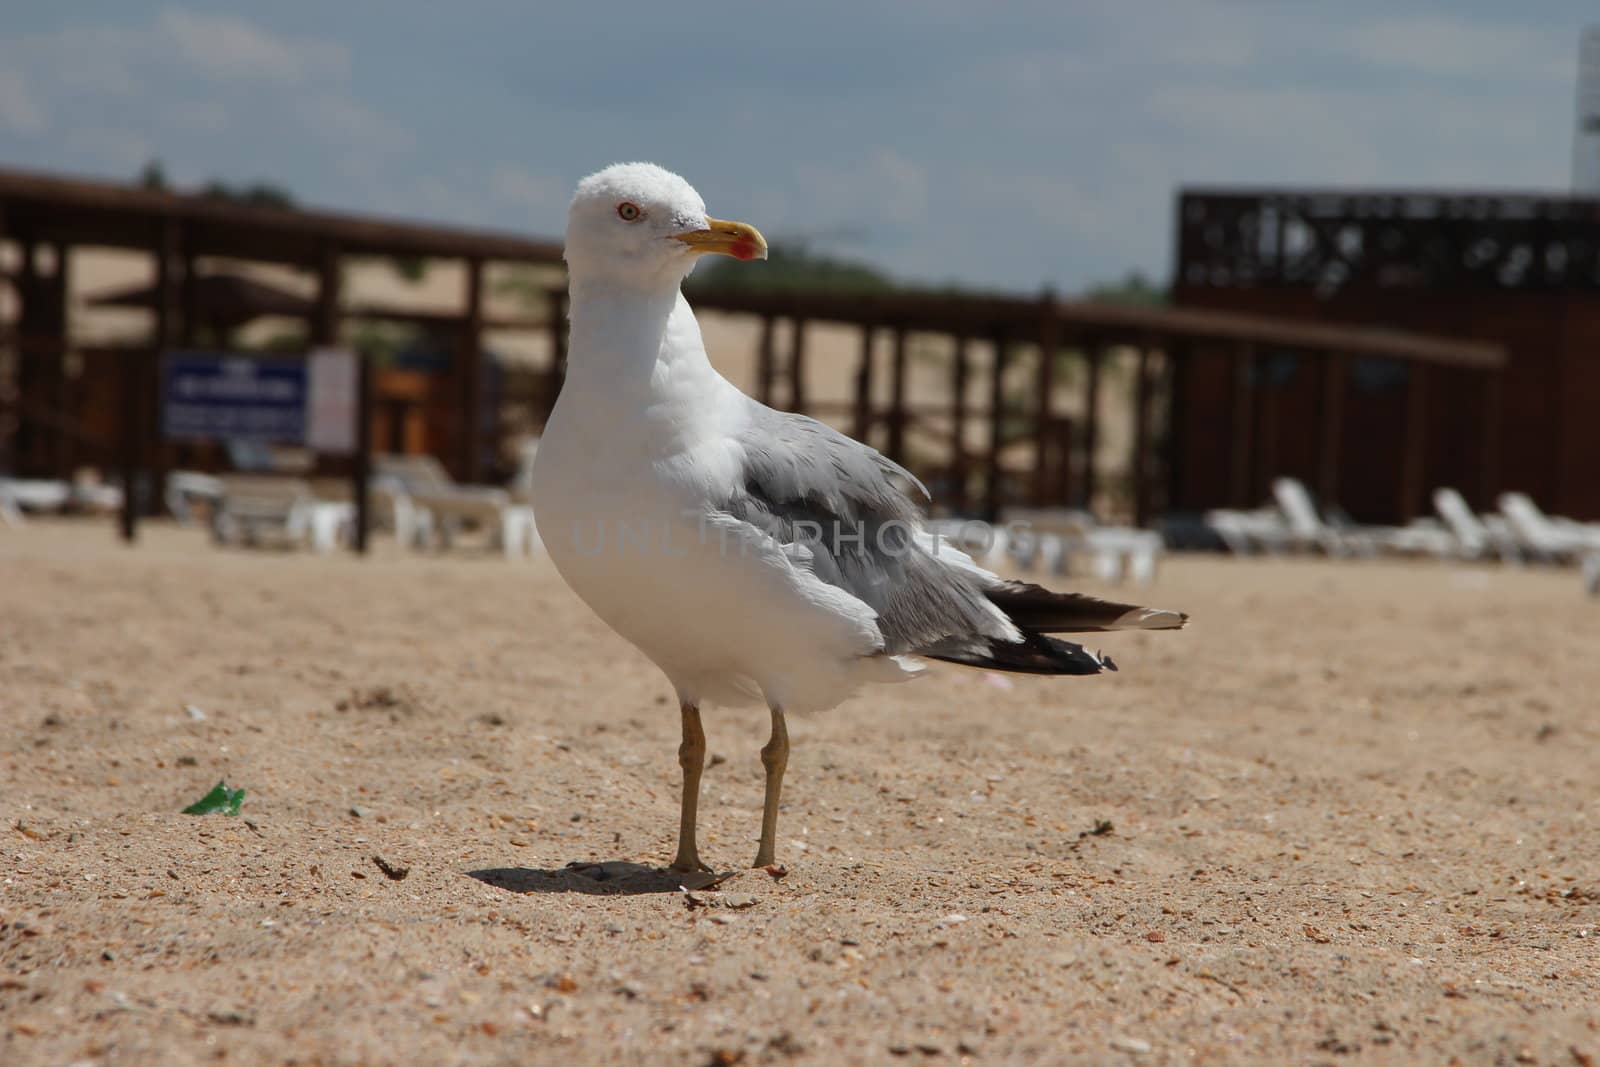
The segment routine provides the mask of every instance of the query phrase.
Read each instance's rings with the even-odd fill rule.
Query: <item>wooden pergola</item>
[[[1440,368],[1471,373],[1491,395],[1504,354],[1499,346],[1402,332],[1208,310],[1130,307],[1057,299],[912,292],[877,294],[691,289],[689,299],[700,310],[750,315],[760,319],[756,391],[762,401],[824,414],[806,393],[806,330],[810,323],[845,324],[861,331],[853,399],[842,413],[846,427],[900,461],[909,461],[908,433],[935,418],[950,426],[944,499],[960,512],[996,514],[1008,503],[1083,504],[1095,497],[1103,370],[1110,352],[1135,353],[1130,478],[1132,511],[1143,523],[1169,502],[1185,455],[1177,443],[1213,422],[1227,439],[1229,494],[1243,504],[1271,463],[1271,396],[1252,387],[1265,362],[1286,351],[1313,358],[1318,367],[1315,487],[1331,500],[1338,496],[1346,376],[1352,361],[1370,356],[1411,366],[1403,456],[1405,506],[1415,511],[1421,497],[1429,375]],[[336,344],[342,323],[363,318],[410,322],[443,330],[456,339],[448,385],[462,413],[446,459],[468,480],[482,473],[484,396],[483,333],[500,329],[549,330],[556,385],[565,359],[565,293],[551,290],[544,314],[494,318],[485,313],[484,270],[491,263],[559,265],[559,242],[310,210],[278,210],[133,187],[0,169],[0,236],[22,251],[17,270],[4,277],[21,295],[21,315],[13,327],[0,326],[0,344],[17,352],[21,403],[13,405],[23,424],[53,430],[51,398],[64,394],[68,251],[81,245],[140,250],[153,259],[152,325],[148,342],[120,361],[128,407],[118,454],[130,483],[139,468],[154,469],[155,353],[195,343],[200,306],[198,260],[205,257],[288,264],[316,279],[307,319],[310,344]],[[354,306],[341,295],[341,266],[353,256],[461,261],[466,279],[459,312]],[[907,402],[910,337],[938,335],[948,343],[948,399],[935,406]],[[1193,410],[1172,380],[1181,367],[1220,360],[1227,365],[1232,390],[1217,410]],[[1082,359],[1084,400],[1081,425],[1056,411],[1058,356],[1070,353]],[[886,334],[892,343],[886,406],[874,401],[875,346]],[[1020,485],[1008,480],[1005,454],[1021,451],[1032,459]],[[1008,374],[1031,381],[1022,409],[1004,391]],[[968,397],[986,371],[979,403]],[[993,349],[985,364],[973,350],[980,345]]]
[[[907,429],[921,416],[937,414],[950,424],[946,497],[956,511],[994,516],[1008,503],[1087,505],[1096,496],[1095,448],[1100,435],[1102,369],[1108,353],[1118,348],[1136,351],[1130,466],[1134,518],[1142,524],[1155,516],[1157,499],[1180,472],[1182,425],[1209,415],[1184,409],[1171,381],[1183,362],[1207,358],[1228,360],[1235,387],[1228,411],[1217,413],[1218,431],[1230,437],[1232,483],[1239,503],[1246,503],[1251,472],[1267,439],[1254,430],[1265,411],[1255,410],[1251,381],[1268,354],[1284,351],[1307,354],[1320,364],[1317,437],[1319,491],[1329,500],[1337,499],[1344,396],[1350,360],[1365,357],[1399,360],[1415,367],[1405,454],[1407,498],[1420,510],[1426,391],[1430,367],[1462,368],[1478,373],[1490,394],[1505,355],[1499,346],[1375,328],[1336,327],[1262,316],[1166,307],[1136,307],[1060,299],[1049,293],[1035,299],[931,293],[851,294],[800,291],[784,293],[691,287],[688,298],[697,309],[754,315],[760,319],[756,381],[758,399],[791,410],[826,414],[806,396],[806,326],[811,323],[848,324],[861,330],[848,428],[898,462],[907,462]],[[1008,440],[1003,379],[1017,363],[1032,363],[1031,409],[1021,414],[1032,449],[1032,466],[1021,494],[1007,494],[1002,459]],[[915,409],[907,401],[908,338],[913,334],[940,334],[948,340],[949,404],[942,412]],[[1060,441],[1055,382],[1059,353],[1077,351],[1083,360],[1083,423]],[[974,411],[966,402],[974,373],[973,344],[991,345],[985,407]],[[874,407],[875,345],[885,332],[892,340],[887,407]],[[987,421],[987,444],[980,454],[968,455],[966,427],[974,420]],[[1169,426],[1157,426],[1152,403],[1158,392],[1170,398]],[[1063,443],[1078,462],[1063,462],[1058,450]],[[970,474],[978,475],[979,487],[969,492]]]
[[[561,244],[527,237],[311,210],[258,207],[204,197],[0,168],[0,239],[16,243],[22,253],[16,271],[0,277],[20,295],[20,315],[14,326],[0,326],[0,345],[16,349],[19,382],[16,417],[22,426],[42,427],[60,437],[68,419],[57,400],[65,393],[64,359],[67,349],[66,273],[71,249],[88,246],[148,252],[154,263],[154,281],[148,301],[154,319],[146,348],[126,352],[122,390],[129,400],[119,452],[129,471],[154,459],[155,353],[195,343],[202,320],[202,278],[196,261],[209,257],[287,265],[306,271],[316,280],[307,318],[309,344],[337,344],[342,321],[353,319],[407,319],[415,316],[404,308],[350,307],[341,298],[341,267],[355,257],[460,261],[465,267],[465,290],[458,314],[422,316],[438,326],[443,318],[456,339],[451,379],[459,393],[461,432],[455,436],[453,464],[463,478],[478,478],[485,443],[479,440],[484,402],[482,336],[487,329],[545,329],[543,318],[491,318],[484,313],[484,272],[488,263],[560,264]],[[23,463],[48,464],[48,455],[23,457]]]

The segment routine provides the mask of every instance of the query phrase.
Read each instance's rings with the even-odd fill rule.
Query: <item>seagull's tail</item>
[[[986,597],[1021,630],[1038,634],[1099,632],[1131,629],[1154,630],[1183,628],[1188,617],[1185,613],[1106,601],[1076,593],[1058,593],[1033,584],[1016,581],[999,581],[985,590]]]
[[[1057,675],[1089,675],[1118,669],[1111,659],[1074,643],[1047,636],[1053,633],[1072,633],[1135,629],[1180,629],[1188,619],[1184,613],[1106,601],[1076,593],[1058,593],[1024,582],[995,580],[983,589],[990,602],[1011,621],[1020,638],[990,637],[947,641],[921,652],[929,658],[996,671]]]

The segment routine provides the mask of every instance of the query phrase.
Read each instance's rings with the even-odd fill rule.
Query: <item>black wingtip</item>
[[[992,640],[980,651],[929,654],[929,658],[994,671],[1047,675],[1091,675],[1118,669],[1109,658],[1089,651],[1080,645],[1039,634],[1025,632],[1023,641],[1014,642]]]

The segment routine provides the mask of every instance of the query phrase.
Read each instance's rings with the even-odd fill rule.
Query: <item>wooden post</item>
[[[13,436],[0,433],[0,470],[15,471],[15,445]],[[10,421],[15,425],[15,421],[7,418],[13,414],[14,401],[10,397],[11,390],[0,390],[0,425]],[[6,204],[0,200],[0,247],[2,247],[6,236]],[[4,324],[0,324],[0,352],[5,348],[4,334]],[[13,358],[20,358],[19,351]]]
[[[1165,379],[1167,398],[1167,424],[1162,451],[1165,485],[1164,510],[1170,511],[1185,507],[1185,471],[1183,464],[1187,429],[1188,401],[1185,394],[1194,350],[1189,343],[1171,340],[1166,353]]]
[[[180,252],[182,267],[180,291],[179,341],[186,348],[194,348],[201,342],[198,331],[200,323],[198,276],[196,258],[186,234]],[[226,346],[227,338],[212,338],[212,344],[220,348]]]
[[[1085,414],[1083,432],[1083,469],[1080,481],[1081,496],[1080,507],[1092,512],[1097,488],[1096,458],[1099,432],[1099,401],[1103,356],[1099,339],[1085,339],[1083,351],[1086,367],[1085,400]]]
[[[859,357],[855,380],[855,391],[853,421],[853,435],[856,439],[869,444],[872,431],[872,389],[874,366],[874,345],[876,329],[872,324],[862,325]]]
[[[1051,476],[1052,427],[1053,423],[1052,409],[1055,363],[1060,337],[1060,325],[1053,291],[1046,289],[1040,300],[1040,317],[1038,331],[1039,361],[1036,373],[1036,392],[1034,469],[1031,490],[1032,505],[1040,508],[1049,502],[1054,480]]]
[[[1148,486],[1149,444],[1152,352],[1148,340],[1140,344],[1137,360],[1134,405],[1134,426],[1132,448],[1132,496],[1136,526],[1144,527],[1150,518]]]
[[[1330,352],[1324,355],[1319,401],[1319,427],[1317,451],[1317,491],[1324,507],[1336,506],[1339,502],[1344,396],[1348,371],[1348,358],[1344,353]]]
[[[355,445],[352,469],[352,492],[355,510],[353,549],[359,555],[367,554],[370,528],[370,480],[372,449],[371,432],[372,410],[372,390],[371,357],[365,352],[357,352],[357,383]]]
[[[143,438],[140,423],[144,406],[142,400],[145,381],[144,349],[131,347],[124,350],[119,365],[121,402],[120,423],[120,469],[122,485],[122,502],[120,516],[120,535],[125,543],[133,544],[137,537],[137,486],[140,469],[139,454]]]
[[[1230,359],[1232,394],[1229,427],[1231,438],[1229,496],[1231,504],[1236,507],[1247,507],[1253,504],[1252,496],[1254,489],[1251,479],[1251,461],[1254,433],[1254,413],[1253,409],[1255,358],[1254,344],[1239,341],[1235,346]]]
[[[799,413],[803,413],[807,405],[804,373],[805,355],[806,321],[803,317],[797,316],[792,320],[790,355],[788,368],[790,403],[789,410]]]
[[[1256,383],[1255,398],[1257,409],[1255,424],[1256,439],[1253,458],[1254,478],[1253,484],[1267,488],[1280,473],[1278,453],[1279,444],[1278,417],[1280,406],[1280,392],[1266,360],[1258,358],[1254,365]]]
[[[757,399],[764,404],[771,405],[775,373],[775,355],[774,350],[775,318],[770,314],[763,315],[757,357]]]
[[[959,514],[966,515],[970,510],[968,479],[968,459],[965,436],[968,411],[966,400],[969,376],[969,338],[965,335],[955,335],[951,372],[952,419],[951,440],[951,468],[950,479],[955,489],[954,505]]]
[[[68,428],[74,418],[66,369],[67,341],[71,334],[69,291],[70,246],[58,241],[54,246],[55,270],[51,286],[51,299],[59,326],[51,350],[52,405],[60,422],[55,429],[52,453],[53,466],[57,476],[69,476],[75,465],[76,441]]]
[[[895,325],[891,373],[891,390],[886,453],[895,462],[903,462],[905,449],[905,433],[907,421],[906,402],[907,346],[908,331],[904,325]]]
[[[1482,378],[1482,413],[1483,437],[1481,442],[1480,471],[1477,506],[1483,511],[1496,506],[1495,501],[1500,488],[1501,447],[1503,419],[1501,400],[1502,369],[1491,368],[1478,371]]]
[[[142,439],[139,443],[139,452],[149,466],[150,507],[156,507],[166,489],[165,437],[162,425],[162,395],[163,357],[178,335],[178,278],[173,276],[181,267],[178,260],[185,234],[174,219],[161,219],[155,251],[155,334],[150,343],[150,355],[142,363],[141,407],[150,415],[138,420]]]
[[[482,463],[484,427],[484,364],[482,346],[482,303],[483,261],[478,257],[466,259],[465,304],[460,327],[460,366],[462,377],[462,409],[463,427],[459,445],[459,458],[463,480],[472,483],[480,482],[483,476]]]
[[[1008,358],[1007,350],[1009,339],[1003,331],[998,331],[993,337],[994,356],[991,368],[989,403],[989,450],[986,473],[984,510],[986,521],[993,522],[998,520],[1003,502],[1002,479],[1002,455],[1004,448],[1004,374]]]
[[[39,295],[40,281],[36,256],[37,246],[31,233],[18,235],[20,262],[12,283],[19,302],[18,317],[15,327],[15,386],[20,417],[14,438],[17,467],[15,473],[37,476],[42,465],[41,425],[27,413],[39,405],[42,388],[39,356],[35,338],[38,332],[34,323],[44,304]]]
[[[317,271],[317,286],[309,328],[310,339],[313,345],[330,346],[337,343],[340,318],[339,314],[342,282],[339,251],[331,245],[325,245],[319,252]]]
[[[163,219],[160,225],[157,247],[155,251],[157,272],[156,283],[156,314],[155,329],[152,345],[159,355],[171,346],[178,335],[177,331],[180,314],[178,304],[181,264],[179,260],[183,241],[179,226],[174,220]]]
[[[1431,366],[1418,360],[1409,363],[1399,505],[1399,519],[1404,524],[1421,513],[1426,471],[1426,459],[1428,404],[1428,390]]]

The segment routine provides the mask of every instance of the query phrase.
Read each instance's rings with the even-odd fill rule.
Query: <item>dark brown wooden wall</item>
[[[1305,288],[1218,288],[1179,285],[1175,299],[1179,305],[1300,318],[1333,324],[1372,325],[1502,343],[1509,361],[1487,397],[1483,373],[1436,366],[1428,372],[1426,490],[1453,484],[1479,508],[1492,508],[1498,492],[1522,489],[1549,510],[1591,520],[1600,519],[1600,295],[1557,291],[1481,291],[1444,293],[1399,288],[1340,293],[1326,300]],[[1311,482],[1303,446],[1311,434],[1301,383],[1275,387],[1278,414],[1271,428],[1259,423],[1259,389],[1256,427],[1260,452],[1249,501],[1229,500],[1228,443],[1212,439],[1220,427],[1201,413],[1226,410],[1229,384],[1225,359],[1200,359],[1178,378],[1194,416],[1182,430],[1186,455],[1176,496],[1181,507],[1195,508],[1260,501],[1271,477],[1260,477],[1260,463]],[[1345,399],[1337,503],[1365,521],[1391,521],[1397,518],[1399,455],[1405,408],[1404,390],[1361,389],[1354,360]]]

